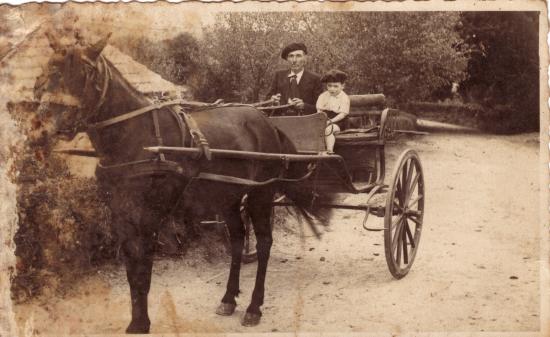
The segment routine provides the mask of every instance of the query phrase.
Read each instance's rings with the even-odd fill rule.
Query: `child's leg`
[[[335,124],[328,125],[325,131],[326,137],[327,152],[331,153],[334,152],[335,138],[334,134],[335,132],[339,132],[340,130],[339,126]]]
[[[335,136],[331,133],[330,135],[326,136],[326,140],[327,152],[331,153],[334,152]]]

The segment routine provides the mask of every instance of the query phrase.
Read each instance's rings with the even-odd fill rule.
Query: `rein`
[[[132,118],[139,116],[148,112],[154,110],[177,105],[191,107],[195,108],[199,107],[204,108],[213,107],[217,107],[221,105],[197,102],[188,101],[181,99],[178,99],[154,104],[138,109],[132,111],[109,119],[89,125],[88,128],[91,129],[98,129],[102,128],[119,123]]]

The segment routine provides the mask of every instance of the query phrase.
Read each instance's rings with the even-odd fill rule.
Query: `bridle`
[[[85,74],[84,93],[87,93],[86,89],[92,85],[94,78],[102,76],[102,82],[95,84],[95,90],[100,93],[99,99],[95,100],[97,103],[91,107],[87,106],[86,102],[68,93],[56,92],[44,92],[40,100],[42,110],[46,110],[51,103],[70,109],[88,110],[85,118],[78,118],[70,130],[60,130],[61,133],[73,133],[86,130],[91,120],[96,117],[100,109],[106,101],[106,97],[112,73],[110,68],[106,60],[101,54],[95,62],[83,54],[79,56],[85,64]],[[57,69],[48,71],[46,78],[48,78],[54,74],[61,72]],[[38,84],[37,89],[41,89],[46,85],[48,80]]]
[[[96,84],[95,89],[100,92],[100,96],[97,102],[91,111],[87,120],[96,116],[96,115],[105,102],[110,80],[112,74],[110,69],[104,56],[100,55],[95,63],[86,56],[81,54],[81,58],[87,66],[91,67],[95,72],[95,74],[103,75],[103,79],[101,85]],[[86,72],[85,88],[88,87],[91,80],[92,74],[91,70]]]

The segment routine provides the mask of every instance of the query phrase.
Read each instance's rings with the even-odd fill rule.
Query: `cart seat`
[[[379,141],[379,128],[378,126],[367,129],[349,129],[335,135],[336,139],[336,144],[345,145],[360,145],[369,144]]]
[[[284,116],[270,117],[269,119],[272,125],[284,133],[293,143],[298,151],[302,153],[318,153],[326,150],[325,137],[324,133],[325,131],[327,121],[327,117],[325,113],[316,113],[311,115],[299,116]]]

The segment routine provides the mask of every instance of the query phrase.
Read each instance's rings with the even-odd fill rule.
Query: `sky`
[[[48,3],[42,4],[28,4],[21,6],[0,5],[1,24],[8,26],[11,34],[0,36],[0,40],[18,41],[35,28],[39,24],[51,17],[59,16],[56,12],[74,12],[72,17],[77,15],[79,24],[86,27],[93,26],[97,29],[102,27],[111,31],[116,35],[132,34],[137,33],[155,40],[167,39],[183,32],[188,32],[198,37],[201,36],[203,26],[212,24],[214,20],[214,6],[207,11],[194,6],[178,4],[158,3],[154,5],[141,3],[97,4],[79,4],[73,3],[60,5]],[[56,27],[64,25],[68,15],[64,15],[55,23]]]

